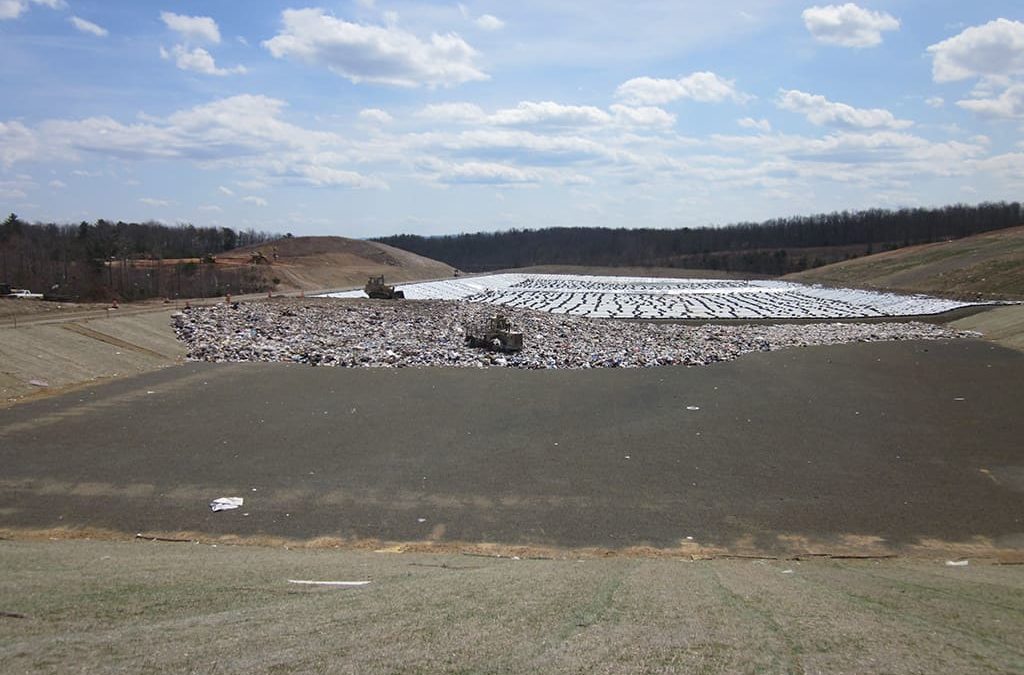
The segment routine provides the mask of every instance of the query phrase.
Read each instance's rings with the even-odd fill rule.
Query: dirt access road
[[[117,533],[184,533],[199,537],[238,536],[266,542],[322,538],[352,546],[391,542],[446,549],[485,545],[561,549],[663,550],[692,555],[731,553],[867,553],[1003,555],[1024,548],[1024,457],[1021,453],[1024,355],[977,340],[877,343],[763,353],[704,368],[577,371],[323,369],[279,364],[189,364],[0,410],[0,527],[15,532],[89,528]],[[243,509],[211,514],[207,502],[219,496],[244,496]]]

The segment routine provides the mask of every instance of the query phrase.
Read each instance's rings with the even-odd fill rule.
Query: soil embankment
[[[387,282],[400,282],[453,277],[455,270],[450,265],[383,244],[334,236],[310,236],[306,237],[287,237],[263,244],[241,248],[219,255],[217,261],[226,265],[253,264],[268,280],[279,279],[277,288],[307,291],[361,287],[370,275],[384,275]]]
[[[974,300],[1024,300],[1024,226],[985,233],[956,240],[907,247],[841,262],[789,275],[783,278],[794,281],[938,295]]]

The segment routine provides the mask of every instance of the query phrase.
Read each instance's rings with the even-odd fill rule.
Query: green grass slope
[[[785,279],[797,281],[908,292],[917,292],[968,299],[1001,299],[1024,300],[1024,226],[990,232],[957,240],[908,247],[833,264],[789,275]]]

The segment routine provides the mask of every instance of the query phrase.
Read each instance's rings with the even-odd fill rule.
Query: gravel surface
[[[923,323],[823,324],[740,326],[656,324],[585,318],[505,307],[515,326],[525,334],[525,348],[517,354],[503,354],[465,346],[464,327],[493,314],[495,307],[455,301],[386,301],[319,299],[308,298],[194,308],[173,316],[175,333],[185,342],[190,359],[217,362],[291,362],[344,367],[510,367],[531,369],[702,365],[734,359],[742,354],[793,347],[876,341],[967,337],[976,335]]]

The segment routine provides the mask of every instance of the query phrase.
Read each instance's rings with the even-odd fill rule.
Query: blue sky
[[[1021,199],[1024,173],[1024,5],[1016,1],[821,3],[774,0],[636,2],[392,2],[381,0],[315,3],[76,0],[0,0],[0,209],[31,221],[144,220],[362,237],[407,232],[426,234],[548,226],[686,227],[836,210]]]

